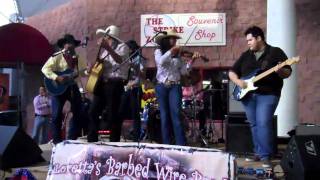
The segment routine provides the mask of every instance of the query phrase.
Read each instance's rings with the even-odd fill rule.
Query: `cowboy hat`
[[[163,33],[161,33],[157,36],[155,38],[155,44],[156,42],[159,46],[160,44],[160,43],[163,39],[173,37],[177,39],[181,39],[181,38],[174,29],[170,29],[168,30],[167,30]]]
[[[63,48],[65,44],[70,43],[70,44],[74,44],[75,47],[76,45],[76,47],[80,45],[81,41],[79,40],[75,40],[74,36],[70,34],[65,34],[63,38],[60,38],[57,42],[57,44],[59,48]]]
[[[120,28],[114,25],[112,25],[108,26],[105,30],[101,29],[97,29],[96,34],[103,34],[115,39],[119,41],[120,42],[124,42],[119,38],[120,32]]]
[[[128,40],[130,41],[126,41],[125,44],[133,51],[135,51],[140,48],[140,47],[135,40]]]

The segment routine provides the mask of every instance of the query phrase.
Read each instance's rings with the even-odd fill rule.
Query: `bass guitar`
[[[64,81],[61,83],[57,82],[57,81],[50,79],[46,77],[44,79],[44,84],[49,93],[54,96],[60,95],[64,93],[67,89],[67,88],[75,83],[74,79],[78,76],[80,72],[83,72],[87,70],[85,69],[79,71],[79,72],[71,69],[67,69],[67,70],[60,72],[55,72],[58,76],[62,76],[64,77]]]
[[[240,78],[245,81],[246,85],[247,85],[246,88],[242,88],[236,85],[233,91],[233,95],[234,99],[239,101],[243,99],[248,93],[257,89],[259,87],[254,86],[254,83],[271,74],[286,65],[291,65],[296,63],[299,62],[299,57],[295,57],[288,59],[280,64],[277,65],[262,73],[257,75],[257,72],[258,74],[259,70],[257,70],[247,76]]]

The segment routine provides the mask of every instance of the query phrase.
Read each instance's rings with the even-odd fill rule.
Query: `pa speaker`
[[[282,168],[286,175],[286,179],[307,180],[320,179],[320,140],[320,136],[311,135],[309,136],[293,136],[290,141],[285,152],[283,157],[281,160],[280,164]]]
[[[253,147],[252,136],[250,126],[244,113],[240,113],[238,114],[230,114],[227,116],[226,131],[226,150],[227,152],[243,154],[249,154],[253,153]]]
[[[0,126],[0,169],[5,169],[17,167],[27,166],[33,164],[37,162],[43,161],[43,158],[41,156],[42,151],[41,150],[31,137],[27,135],[24,131],[19,128],[15,126]]]
[[[311,124],[307,124],[309,125],[298,125],[296,128],[296,135],[320,135],[320,126]]]

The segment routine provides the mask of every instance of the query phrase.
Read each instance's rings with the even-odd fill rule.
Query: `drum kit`
[[[214,123],[209,121],[205,133],[201,132],[197,126],[197,115],[199,112],[204,110],[204,103],[202,99],[197,98],[198,93],[199,94],[207,91],[211,91],[211,89],[204,89],[193,93],[190,97],[182,99],[182,109],[181,118],[186,134],[188,142],[189,143],[195,144],[200,142],[202,146],[208,146],[208,143],[217,143],[218,134],[215,131]],[[155,94],[147,96],[142,97],[150,97],[143,99],[146,103],[141,114],[142,127],[145,129],[144,134],[144,138],[161,144],[161,136],[160,113],[159,106],[155,99]],[[200,74],[192,72],[187,76],[183,76],[181,80],[182,87],[189,87],[194,88],[195,85],[201,81]]]

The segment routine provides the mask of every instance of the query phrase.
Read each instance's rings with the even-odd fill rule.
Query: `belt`
[[[165,82],[161,82],[158,84],[162,84],[166,86],[177,85],[181,84],[180,83],[180,81],[176,81],[166,80]]]

